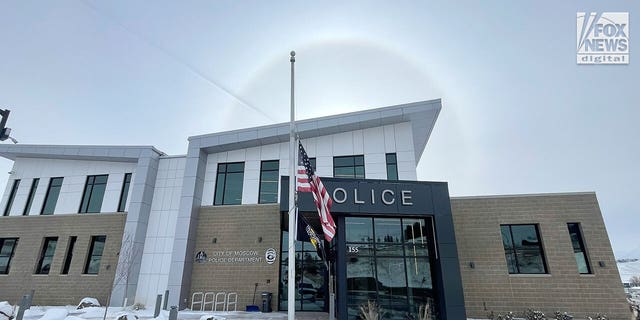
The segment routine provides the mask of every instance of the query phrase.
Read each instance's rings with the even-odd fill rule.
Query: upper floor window
[[[132,176],[132,173],[125,173],[123,185],[121,193],[120,198],[118,209],[118,212],[123,212],[125,211],[128,194]]]
[[[387,176],[387,180],[398,180],[398,175],[397,160],[396,153],[387,153],[386,156],[386,164]]]
[[[80,208],[78,213],[96,213],[100,212],[106,188],[107,180],[109,175],[95,175],[93,176],[88,176],[87,179],[82,199]]]
[[[33,201],[39,182],[39,178],[34,178],[31,186],[30,190],[25,207],[23,213],[23,215],[28,215],[32,205]]]
[[[543,250],[537,225],[501,225],[501,232],[509,274],[542,274],[547,273],[545,260]]]
[[[279,165],[279,160],[272,160],[270,161],[262,161],[261,164],[260,176],[259,195],[259,203],[277,203],[278,189]]]
[[[364,158],[363,154],[358,156],[348,156],[334,157],[333,161],[334,163],[334,177],[341,178],[365,178]]]
[[[0,274],[8,274],[9,272],[10,265],[16,246],[18,242],[18,238],[0,238]]]
[[[241,204],[242,200],[242,194],[244,170],[244,162],[237,162],[235,163],[222,163],[218,164],[214,200],[214,205],[232,205]]]
[[[57,177],[55,178],[51,178],[47,192],[45,198],[43,207],[41,213],[43,215],[50,215],[54,213],[56,205],[61,188],[63,181],[63,177]]]
[[[48,237],[44,239],[44,243],[41,252],[37,267],[35,273],[38,274],[49,274],[49,273],[55,252],[56,247],[58,239],[57,237]]]
[[[16,179],[13,184],[4,212],[3,216],[7,216],[10,214],[11,208],[21,180],[20,179]]]
[[[106,240],[106,236],[102,235],[103,236],[92,236],[90,249],[89,250],[89,254],[85,265],[84,272],[86,274],[98,274]]]
[[[569,223],[567,224],[573,248],[574,254],[578,268],[579,272],[582,274],[590,274],[591,272],[589,263],[586,251],[581,232],[580,223]]]

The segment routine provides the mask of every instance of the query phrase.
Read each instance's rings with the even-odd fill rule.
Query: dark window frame
[[[74,248],[75,248],[75,244],[77,240],[77,236],[70,236],[67,245],[67,250],[65,256],[65,258],[61,272],[62,275],[65,275],[69,273],[70,267],[72,261]]]
[[[216,176],[216,182],[214,188],[214,200],[213,204],[216,206],[221,205],[238,205],[242,204],[242,197],[244,176],[245,166],[245,162],[227,162],[223,163],[218,163],[217,167]],[[232,202],[227,198],[228,176],[228,174],[241,173],[240,188],[240,201],[236,203],[237,202]],[[234,171],[230,171],[228,167],[239,164],[243,165],[242,166],[242,170]],[[222,183],[221,190],[219,190],[220,186],[219,183]]]
[[[124,212],[126,208],[126,203],[128,199],[128,195],[130,188],[132,177],[132,173],[125,173],[123,183],[119,200],[118,211],[119,212]]]
[[[385,159],[387,175],[387,180],[391,181],[395,181],[399,180],[398,171],[397,153],[386,153],[385,155]],[[395,177],[392,177],[391,174],[395,174]],[[391,162],[390,161],[390,157],[392,157]]]
[[[7,201],[3,215],[4,216],[9,216],[11,211],[14,200],[21,181],[21,179],[15,179],[12,186],[9,197]]]
[[[278,196],[277,198],[278,193],[279,175],[279,160],[265,160],[261,161],[260,175],[259,178],[259,185],[258,202],[259,204],[276,203],[278,202]],[[263,181],[263,174],[271,173],[276,172],[276,178],[275,182],[276,186],[275,193],[275,198],[272,202],[270,199],[263,199],[263,186],[263,182],[266,183],[268,182]],[[277,168],[273,169],[265,169],[265,164],[272,164],[275,163]]]
[[[53,260],[55,253],[57,247],[58,237],[46,237],[43,239],[43,243],[38,261],[34,274],[45,275],[49,274],[51,270],[51,265],[53,264]],[[49,246],[50,242],[55,242],[49,255]],[[45,258],[49,258],[48,269],[43,268],[47,266],[45,263]]]
[[[39,178],[34,178],[31,185],[30,189],[29,194],[26,201],[24,211],[23,209],[23,214],[24,216],[29,215],[29,212],[33,203],[33,199],[35,198],[35,194],[37,190],[37,188],[39,184]]]
[[[15,253],[16,248],[20,238],[14,237],[10,238],[0,238],[0,257],[8,257],[5,270],[1,271],[0,270],[0,274],[9,274],[10,270],[11,262]],[[4,254],[3,256],[2,252],[5,251],[4,249],[6,242],[11,240],[14,240],[11,250],[12,251],[8,253],[10,254]]]
[[[590,265],[590,261],[584,241],[583,233],[581,223],[575,222],[567,223],[568,230],[571,241],[575,259],[577,264],[579,273],[582,274],[592,274],[592,269]],[[578,258],[575,254],[582,253],[586,269],[586,272],[580,271],[580,267],[579,263]],[[572,226],[575,227],[576,234],[578,247],[576,248],[572,235]]]
[[[352,155],[348,156],[333,156],[333,177],[362,179],[366,178],[365,164],[364,161],[364,155]],[[336,169],[341,168],[353,168],[353,175],[348,176],[341,174],[337,176]],[[336,165],[336,161],[346,160],[351,159],[352,164],[348,165]],[[362,168],[362,176],[358,175],[357,170],[358,168]],[[362,164],[358,164],[359,161]]]
[[[107,235],[99,235],[97,236],[92,236],[88,253],[87,257],[83,271],[83,274],[88,274],[95,275],[99,274],[100,267],[102,258],[104,254],[104,248],[105,250]],[[90,271],[91,263],[94,257],[99,257],[99,260],[97,264],[97,269],[94,273],[92,269]],[[94,253],[96,246],[96,242],[103,242],[102,251],[98,254]]]
[[[99,175],[91,175],[87,176],[86,183],[84,188],[78,213],[100,213],[102,205],[106,191],[106,187],[108,182],[108,174],[103,174]],[[99,201],[100,207],[97,211],[90,210],[91,205],[93,201],[97,201],[95,197],[98,195],[94,193],[98,185],[104,185],[103,191]],[[105,177],[104,183],[100,182],[101,183],[96,182],[97,178]]]
[[[509,232],[510,240],[512,244],[513,248],[509,253],[514,255],[515,263],[515,272],[511,272],[509,269],[509,261],[506,257],[508,252],[506,246],[503,239],[500,239],[503,241],[503,245],[507,267],[509,274],[549,274],[549,270],[547,264],[545,252],[543,244],[539,226],[538,224],[500,224],[501,232],[501,238],[502,238],[502,227],[509,227]],[[534,273],[524,272],[520,271],[521,267],[518,258],[518,251],[515,246],[513,233],[512,226],[533,226],[536,233],[537,241],[538,245],[538,249],[542,262],[542,272],[538,272]]]
[[[51,177],[49,181],[49,183],[40,214],[43,215],[51,215],[55,213],[55,208],[57,204],[57,200],[58,200],[61,189],[64,182],[64,177]],[[53,208],[51,212],[45,212],[45,210],[49,201],[52,201],[53,205]],[[58,188],[54,200],[51,200],[51,192],[53,187]],[[53,185],[54,181],[60,181],[59,185]]]

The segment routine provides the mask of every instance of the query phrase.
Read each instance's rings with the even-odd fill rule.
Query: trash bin
[[[272,312],[271,303],[272,297],[272,293],[270,292],[263,292],[261,293],[262,299],[262,312]]]

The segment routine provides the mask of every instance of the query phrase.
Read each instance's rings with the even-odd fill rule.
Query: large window
[[[333,161],[334,163],[334,177],[341,178],[365,178],[364,155],[360,155],[358,156],[350,156],[334,157]]]
[[[52,261],[54,256],[58,238],[56,237],[48,237],[43,239],[44,241],[37,267],[35,273],[38,274],[49,274],[50,269]]]
[[[434,298],[431,264],[434,258],[431,254],[431,219],[415,218],[391,218],[345,217],[347,296],[348,319],[357,319],[360,306],[370,300],[376,301],[387,313],[388,319],[404,319],[409,314],[417,315],[419,306]]]
[[[18,238],[0,238],[0,274],[8,274],[9,272],[11,260],[13,256],[16,246],[18,242]]]
[[[397,160],[396,153],[387,153],[386,156],[386,164],[387,176],[387,180],[398,180],[398,175]]]
[[[537,225],[501,225],[501,232],[509,274],[542,274],[547,273],[545,260],[543,250]]]
[[[279,160],[273,160],[271,161],[262,161],[261,166],[260,176],[259,197],[259,203],[277,203],[278,189],[279,165]]]
[[[581,228],[579,223],[568,223],[568,228],[576,261],[578,269],[581,274],[590,274],[591,272],[589,262],[586,251],[582,236]]]
[[[83,195],[80,208],[78,213],[96,213],[100,212],[106,188],[107,180],[109,175],[97,175],[93,176],[88,176]]]
[[[61,188],[63,181],[63,177],[57,177],[55,178],[51,178],[47,192],[45,198],[43,207],[41,213],[43,215],[50,215],[54,213],[56,205]]]
[[[4,212],[3,216],[8,216],[10,213],[12,205],[20,183],[20,179],[15,179],[17,180],[14,180],[12,188]]]
[[[123,185],[121,193],[120,198],[118,209],[118,212],[123,212],[125,211],[128,194],[132,176],[132,173],[125,173]]]
[[[242,193],[244,170],[244,162],[238,162],[234,163],[222,163],[218,164],[216,182],[214,201],[214,205],[234,205],[241,204],[242,200]]]
[[[39,182],[39,178],[34,178],[30,190],[25,207],[23,213],[23,215],[28,215],[36,192]]]
[[[101,260],[106,240],[106,236],[102,235],[103,236],[93,236],[91,240],[91,244],[88,257],[85,265],[84,272],[86,274],[98,274],[100,267]]]

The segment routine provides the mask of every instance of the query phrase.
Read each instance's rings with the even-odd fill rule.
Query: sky
[[[417,169],[419,181],[448,181],[451,196],[595,191],[616,257],[640,257],[640,242],[638,238],[640,181],[640,46],[633,36],[640,31],[640,1],[388,1],[125,1],[67,0],[57,1],[5,0],[0,2],[0,108],[11,109],[8,125],[20,144],[152,145],[168,154],[186,154],[188,136],[289,121],[290,50],[296,50],[296,94],[297,118],[301,119],[432,99],[442,98],[442,110]],[[629,12],[629,65],[576,65],[576,12]],[[0,158],[0,172],[11,171],[12,161]],[[0,185],[6,185],[8,174],[0,173]]]

